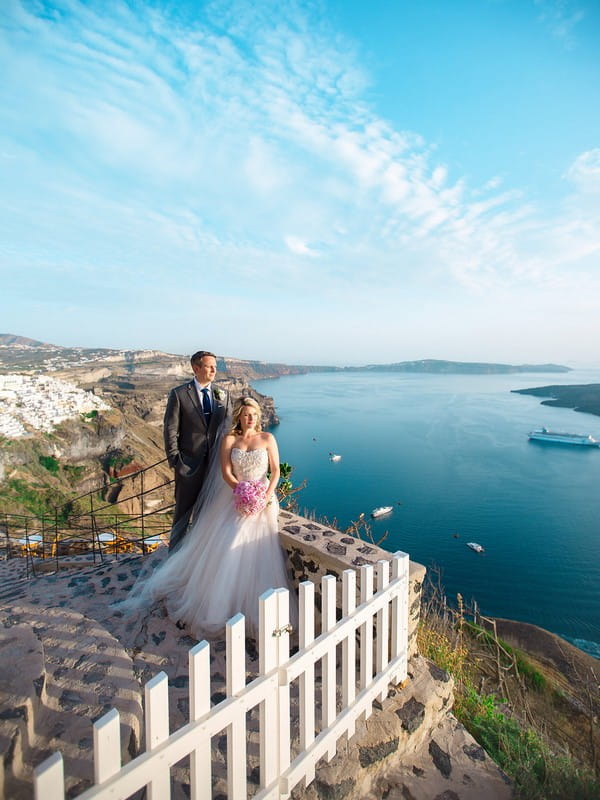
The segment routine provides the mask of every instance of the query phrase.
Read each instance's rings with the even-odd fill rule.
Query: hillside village
[[[19,438],[27,436],[30,429],[50,433],[60,422],[73,417],[112,409],[109,405],[91,392],[82,390],[72,383],[45,375],[33,376],[10,374],[0,376],[0,435],[10,438]]]

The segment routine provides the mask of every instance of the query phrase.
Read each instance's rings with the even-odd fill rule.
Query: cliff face
[[[258,361],[249,361],[226,357],[218,359],[218,369],[231,376],[244,379],[247,381],[271,378],[275,378],[287,375],[305,374],[311,372],[326,372],[335,370],[336,368],[328,367],[298,366]]]
[[[69,420],[61,424],[52,437],[47,437],[47,453],[62,461],[77,464],[87,461],[100,459],[107,453],[120,447],[126,440],[128,433],[124,415],[118,412],[107,412],[88,422],[76,420]]]

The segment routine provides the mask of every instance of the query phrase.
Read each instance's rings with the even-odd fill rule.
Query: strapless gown
[[[247,633],[254,636],[258,633],[259,595],[271,588],[290,588],[285,554],[279,542],[278,527],[278,504],[275,497],[261,513],[244,517],[235,510],[232,490],[223,482],[223,486],[212,501],[202,507],[180,546],[151,578],[151,594],[154,599],[164,598],[170,618],[184,622],[189,631],[198,639],[217,636],[223,632],[226,621],[239,612],[245,615]],[[267,486],[268,455],[265,449],[246,451],[234,448],[231,457],[234,474],[238,480],[262,481]],[[295,605],[295,594],[290,592],[292,610]]]

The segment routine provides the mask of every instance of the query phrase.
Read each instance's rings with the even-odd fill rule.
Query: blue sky
[[[600,366],[600,4],[595,0],[370,0],[151,2],[3,0],[0,10],[0,234],[0,330],[65,345],[149,348],[185,354],[205,347],[223,355],[298,363],[356,364],[430,358]]]

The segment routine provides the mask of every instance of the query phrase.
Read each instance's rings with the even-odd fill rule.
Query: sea
[[[372,537],[388,550],[402,550],[437,574],[449,601],[460,592],[467,603],[475,600],[483,614],[533,623],[555,633],[600,659],[600,449],[528,441],[528,431],[543,426],[556,430],[589,434],[600,440],[600,417],[543,405],[538,397],[511,393],[511,390],[557,384],[600,383],[600,370],[574,370],[568,373],[530,373],[489,375],[423,374],[361,371],[305,374],[255,382],[259,392],[273,396],[281,424],[272,429],[279,443],[280,459],[294,466],[293,483],[308,482],[297,498],[301,512],[336,522],[341,529],[380,506],[394,506],[390,515],[371,521]],[[466,546],[468,541],[482,544],[485,553],[478,554]],[[337,463],[330,460],[331,452],[343,456]]]

